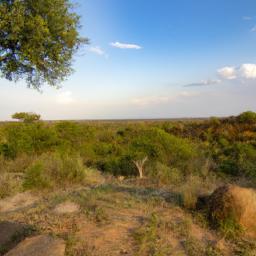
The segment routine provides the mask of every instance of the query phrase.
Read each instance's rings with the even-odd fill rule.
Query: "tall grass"
[[[51,189],[62,186],[63,187],[74,184],[83,183],[85,178],[86,174],[85,168],[80,157],[75,155],[75,156],[64,154],[52,153],[48,153],[42,155],[31,164],[25,171],[25,175],[23,185],[24,189]]]

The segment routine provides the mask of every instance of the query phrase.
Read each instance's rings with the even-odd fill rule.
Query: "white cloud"
[[[251,32],[256,32],[256,24],[253,28],[252,26]]]
[[[74,98],[72,96],[72,92],[68,91],[64,91],[66,92],[62,92],[57,95],[56,101],[58,104],[67,105],[75,102]]]
[[[181,92],[168,96],[155,96],[143,97],[135,98],[131,99],[131,103],[138,106],[144,106],[155,105],[159,105],[168,103],[181,100],[187,98],[193,97],[199,95],[199,93],[198,92],[194,92],[182,91]]]
[[[117,42],[113,42],[109,44],[111,45],[111,46],[116,48],[123,49],[138,49],[136,50],[142,49],[142,47],[138,45],[134,44],[130,44]]]
[[[226,66],[228,67],[224,67],[220,69],[217,71],[219,75],[220,76],[225,79],[232,80],[237,78],[237,72],[236,68],[231,66]]]
[[[204,86],[215,85],[221,83],[221,80],[217,79],[218,80],[207,79],[209,80],[203,80],[199,82],[188,84],[183,86],[186,87],[191,87]]]
[[[220,76],[224,79],[231,80],[238,78],[251,79],[256,79],[256,64],[248,63],[244,63],[246,64],[243,64],[238,67],[224,67],[220,69],[217,71]]]
[[[241,64],[240,70],[239,70],[242,77],[248,79],[256,79],[256,64],[243,64],[242,66]]]

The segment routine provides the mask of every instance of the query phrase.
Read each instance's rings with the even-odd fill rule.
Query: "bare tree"
[[[144,177],[143,176],[144,166],[146,162],[148,159],[147,155],[146,157],[145,157],[141,160],[134,160],[133,162],[137,168],[138,170],[140,179]]]

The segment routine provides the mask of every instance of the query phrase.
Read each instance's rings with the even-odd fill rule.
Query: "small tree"
[[[255,124],[256,122],[256,113],[251,111],[248,111],[241,113],[237,118],[240,123]]]
[[[141,180],[144,176],[143,177],[144,171],[144,166],[148,159],[147,155],[146,157],[143,158],[139,160],[133,160],[133,162],[135,165],[139,173],[139,176]]]
[[[39,114],[33,113],[21,112],[19,112],[14,114],[13,113],[12,118],[15,119],[22,121],[26,123],[32,123],[36,121],[39,121],[41,117]]]

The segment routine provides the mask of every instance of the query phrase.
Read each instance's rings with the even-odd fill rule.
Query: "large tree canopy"
[[[55,86],[66,78],[72,72],[71,63],[73,54],[81,44],[87,42],[87,39],[81,38],[78,33],[79,21],[79,16],[72,11],[72,5],[69,0],[0,0],[0,69],[2,76],[9,80],[13,80],[26,79],[27,83],[29,87],[39,88],[44,83]]]

